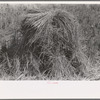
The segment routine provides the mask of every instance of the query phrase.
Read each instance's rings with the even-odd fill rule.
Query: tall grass
[[[5,80],[9,79],[16,80],[22,80],[26,79],[33,80],[74,80],[95,80],[93,79],[99,80],[100,75],[99,74],[100,69],[99,66],[99,60],[95,60],[100,58],[99,57],[99,52],[98,48],[99,42],[98,38],[99,36],[99,13],[98,15],[99,9],[99,5],[96,9],[96,6],[90,5],[81,5],[83,6],[77,5],[23,5],[10,5],[6,4],[4,5],[0,5],[1,12],[0,19],[1,20],[0,27],[0,42],[2,46],[1,45],[0,58],[0,78]]]

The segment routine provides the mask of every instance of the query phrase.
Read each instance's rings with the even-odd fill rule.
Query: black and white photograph
[[[50,4],[48,3],[44,4],[40,3],[36,4],[32,3],[27,4],[22,3],[20,4],[16,3],[12,4],[8,3],[1,4],[0,2],[0,80],[56,80],[84,80],[89,81],[93,80],[98,81],[100,80],[100,4]]]
[[[59,99],[74,99],[78,100],[89,99],[96,99],[100,98],[100,2],[98,1],[56,1],[0,1],[0,99]]]

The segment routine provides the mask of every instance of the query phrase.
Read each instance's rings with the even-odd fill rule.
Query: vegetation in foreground
[[[23,4],[15,5],[1,4],[0,7],[0,42],[1,46],[0,55],[0,79],[3,80],[99,80],[100,78],[100,53],[99,55],[100,48],[100,44],[99,40],[100,34],[99,35],[100,25],[99,27],[100,16],[99,14],[100,10],[100,6],[98,5],[21,5]]]

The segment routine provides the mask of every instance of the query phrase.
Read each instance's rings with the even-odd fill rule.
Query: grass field
[[[74,5],[58,4],[60,5],[48,4],[44,5],[40,4],[0,4],[0,80],[85,80],[89,81],[90,80],[99,80],[100,78],[100,23],[100,5]]]

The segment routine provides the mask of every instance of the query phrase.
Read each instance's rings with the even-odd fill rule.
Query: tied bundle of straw
[[[33,56],[41,62],[40,69],[41,70],[47,70],[53,67],[54,67],[53,69],[59,69],[62,74],[61,69],[61,66],[64,68],[67,67],[68,64],[67,65],[65,64],[62,65],[61,64],[60,59],[62,62],[62,59],[67,63],[72,59],[78,47],[78,37],[77,39],[78,33],[78,24],[76,20],[73,15],[72,15],[68,12],[63,10],[57,9],[46,12],[42,12],[33,14],[28,14],[23,17],[25,17],[21,24],[21,32],[23,35],[22,41],[18,50],[18,53],[22,54],[25,53],[30,50],[33,54]],[[59,67],[56,63],[58,63],[60,65]],[[55,67],[56,66],[57,66],[57,68]],[[58,70],[57,72],[59,72]]]

